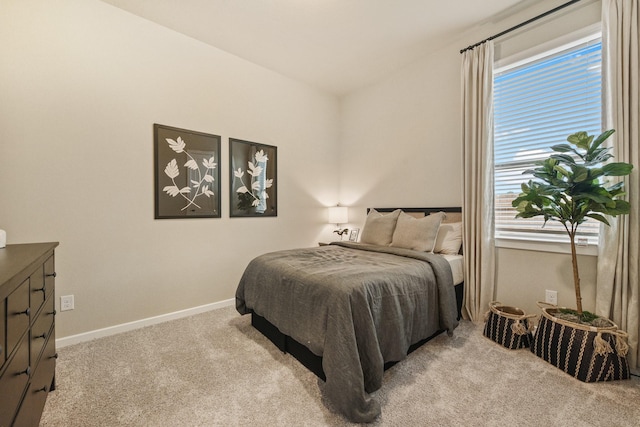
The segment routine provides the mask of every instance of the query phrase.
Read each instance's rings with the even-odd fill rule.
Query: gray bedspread
[[[442,256],[409,250],[346,242],[339,242],[327,246],[281,251],[264,254],[251,261],[244,272],[236,292],[236,307],[239,313],[247,314],[253,311],[267,319],[283,333],[306,345],[314,354],[323,357],[323,367],[326,377],[325,396],[352,422],[371,422],[381,413],[380,404],[368,395],[381,387],[385,362],[401,360],[405,358],[410,345],[430,336],[439,330],[447,330],[450,334],[458,324],[455,295],[449,263]]]

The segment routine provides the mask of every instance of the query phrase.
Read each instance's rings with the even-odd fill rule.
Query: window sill
[[[570,244],[559,242],[537,241],[506,238],[497,238],[494,240],[496,248],[503,248],[544,252],[571,254]],[[578,255],[595,256],[598,254],[598,248],[596,244],[576,246],[576,251]]]

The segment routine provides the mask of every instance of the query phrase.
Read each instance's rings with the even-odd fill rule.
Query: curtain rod
[[[478,46],[488,41],[495,39],[511,32],[529,24],[554,13],[582,0],[571,0],[555,8],[541,14],[521,23],[501,32],[481,41],[460,50],[461,55],[465,51],[473,49]]]

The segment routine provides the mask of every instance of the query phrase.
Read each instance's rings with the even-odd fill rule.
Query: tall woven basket
[[[484,336],[509,349],[529,348],[532,337],[530,330],[530,319],[536,315],[526,315],[524,311],[518,308],[504,305],[498,301],[494,301],[489,304],[490,309],[486,316],[486,320],[484,330]]]
[[[540,301],[538,305],[542,311],[542,316],[533,340],[531,350],[534,354],[579,380],[585,382],[595,382],[628,379],[630,375],[628,362],[626,356],[628,351],[627,336],[626,332],[619,330],[617,325],[609,320],[611,327],[596,327],[570,322],[559,318],[554,315],[562,308],[555,306],[544,307]]]

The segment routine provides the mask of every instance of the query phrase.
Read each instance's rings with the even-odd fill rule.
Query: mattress
[[[453,278],[453,282],[454,286],[459,284],[463,282],[464,278],[464,263],[462,255],[449,255],[443,254],[442,256],[448,261],[451,267]]]

